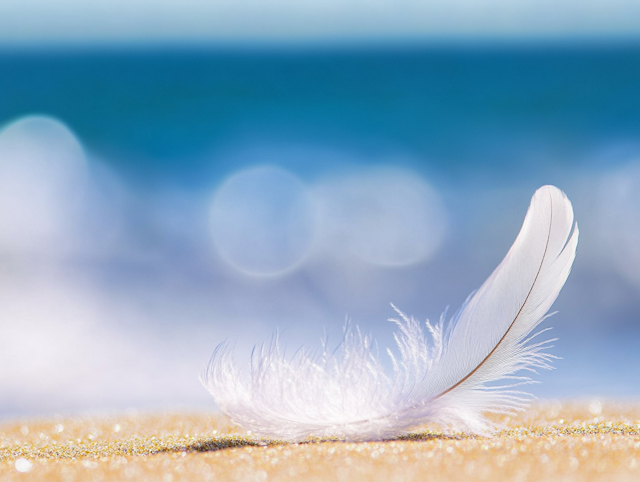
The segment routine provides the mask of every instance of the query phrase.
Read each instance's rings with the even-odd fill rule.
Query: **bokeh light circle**
[[[598,200],[599,220],[598,234],[605,243],[603,253],[612,257],[613,264],[622,275],[640,288],[640,161],[636,161],[611,172],[602,178]]]
[[[291,173],[276,167],[259,167],[236,173],[227,179],[216,192],[211,209],[211,216],[213,239],[219,253],[227,262],[242,272],[253,275],[270,276],[281,274],[299,265],[311,249],[316,234],[316,212],[314,200],[305,185]]]
[[[71,130],[57,119],[45,116],[27,116],[10,123],[0,131],[0,246],[14,250],[34,249],[50,251],[68,243],[70,231],[76,220],[76,215],[82,204],[82,198],[86,188],[87,171],[86,160],[81,144]]]
[[[405,266],[429,259],[440,247],[446,234],[448,224],[447,215],[439,195],[426,181],[415,173],[390,167],[377,169],[354,176],[334,180],[322,188],[323,218],[330,229],[339,249],[346,249],[354,256],[368,263],[383,266]]]

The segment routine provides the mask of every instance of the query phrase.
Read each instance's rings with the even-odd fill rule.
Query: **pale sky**
[[[0,45],[70,43],[243,42],[318,41],[463,38],[529,38],[640,37],[640,0],[56,0],[0,0]]]

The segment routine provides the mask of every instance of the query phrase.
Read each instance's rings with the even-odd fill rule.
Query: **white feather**
[[[525,393],[513,390],[514,386],[532,382],[528,377],[514,376],[518,371],[549,367],[553,356],[545,352],[549,342],[532,343],[530,334],[544,319],[568,277],[575,256],[579,229],[574,227],[571,203],[560,189],[545,185],[534,194],[521,231],[505,258],[480,288],[472,294],[445,328],[444,314],[437,325],[426,324],[426,333],[421,325],[398,310],[396,341],[400,357],[389,352],[394,366],[391,374],[384,370],[371,339],[358,330],[347,327],[339,350],[330,352],[326,346],[317,356],[302,349],[289,359],[279,347],[277,335],[270,343],[254,348],[248,373],[243,373],[234,366],[232,349],[225,343],[217,347],[202,380],[222,411],[235,422],[259,436],[292,441],[313,437],[335,437],[348,440],[371,440],[391,438],[404,434],[420,423],[433,422],[450,428],[484,434],[493,427],[483,416],[484,412],[509,413],[523,408],[530,397]],[[494,381],[510,380],[507,385],[496,386]]]

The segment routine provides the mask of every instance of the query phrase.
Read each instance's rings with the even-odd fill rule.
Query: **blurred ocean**
[[[0,292],[0,416],[125,408],[214,407],[197,378],[217,344],[226,339],[237,340],[238,359],[248,361],[249,349],[278,330],[292,353],[299,345],[318,346],[325,333],[336,344],[346,316],[376,337],[381,348],[393,345],[390,302],[414,317],[436,319],[448,305],[454,311],[499,263],[516,237],[533,191],[545,183],[559,186],[572,200],[581,235],[575,267],[554,308],[559,311],[544,326],[554,326],[556,370],[541,374],[531,391],[542,398],[640,397],[640,45],[513,47],[460,45],[433,47],[257,49],[0,50]]]

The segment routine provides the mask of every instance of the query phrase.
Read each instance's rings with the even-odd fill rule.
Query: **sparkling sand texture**
[[[326,441],[293,444],[257,439],[219,415],[174,413],[147,415],[128,412],[122,415],[7,421],[0,424],[0,481],[117,481],[126,480],[163,482],[186,481],[264,481],[268,480],[343,481],[466,481],[470,480],[549,481],[640,481],[640,404],[625,404],[593,400],[579,403],[546,402],[538,404],[519,416],[497,418],[504,428],[493,437],[481,437],[462,434],[442,434],[437,427],[424,427],[404,439],[380,442],[358,443]]]

